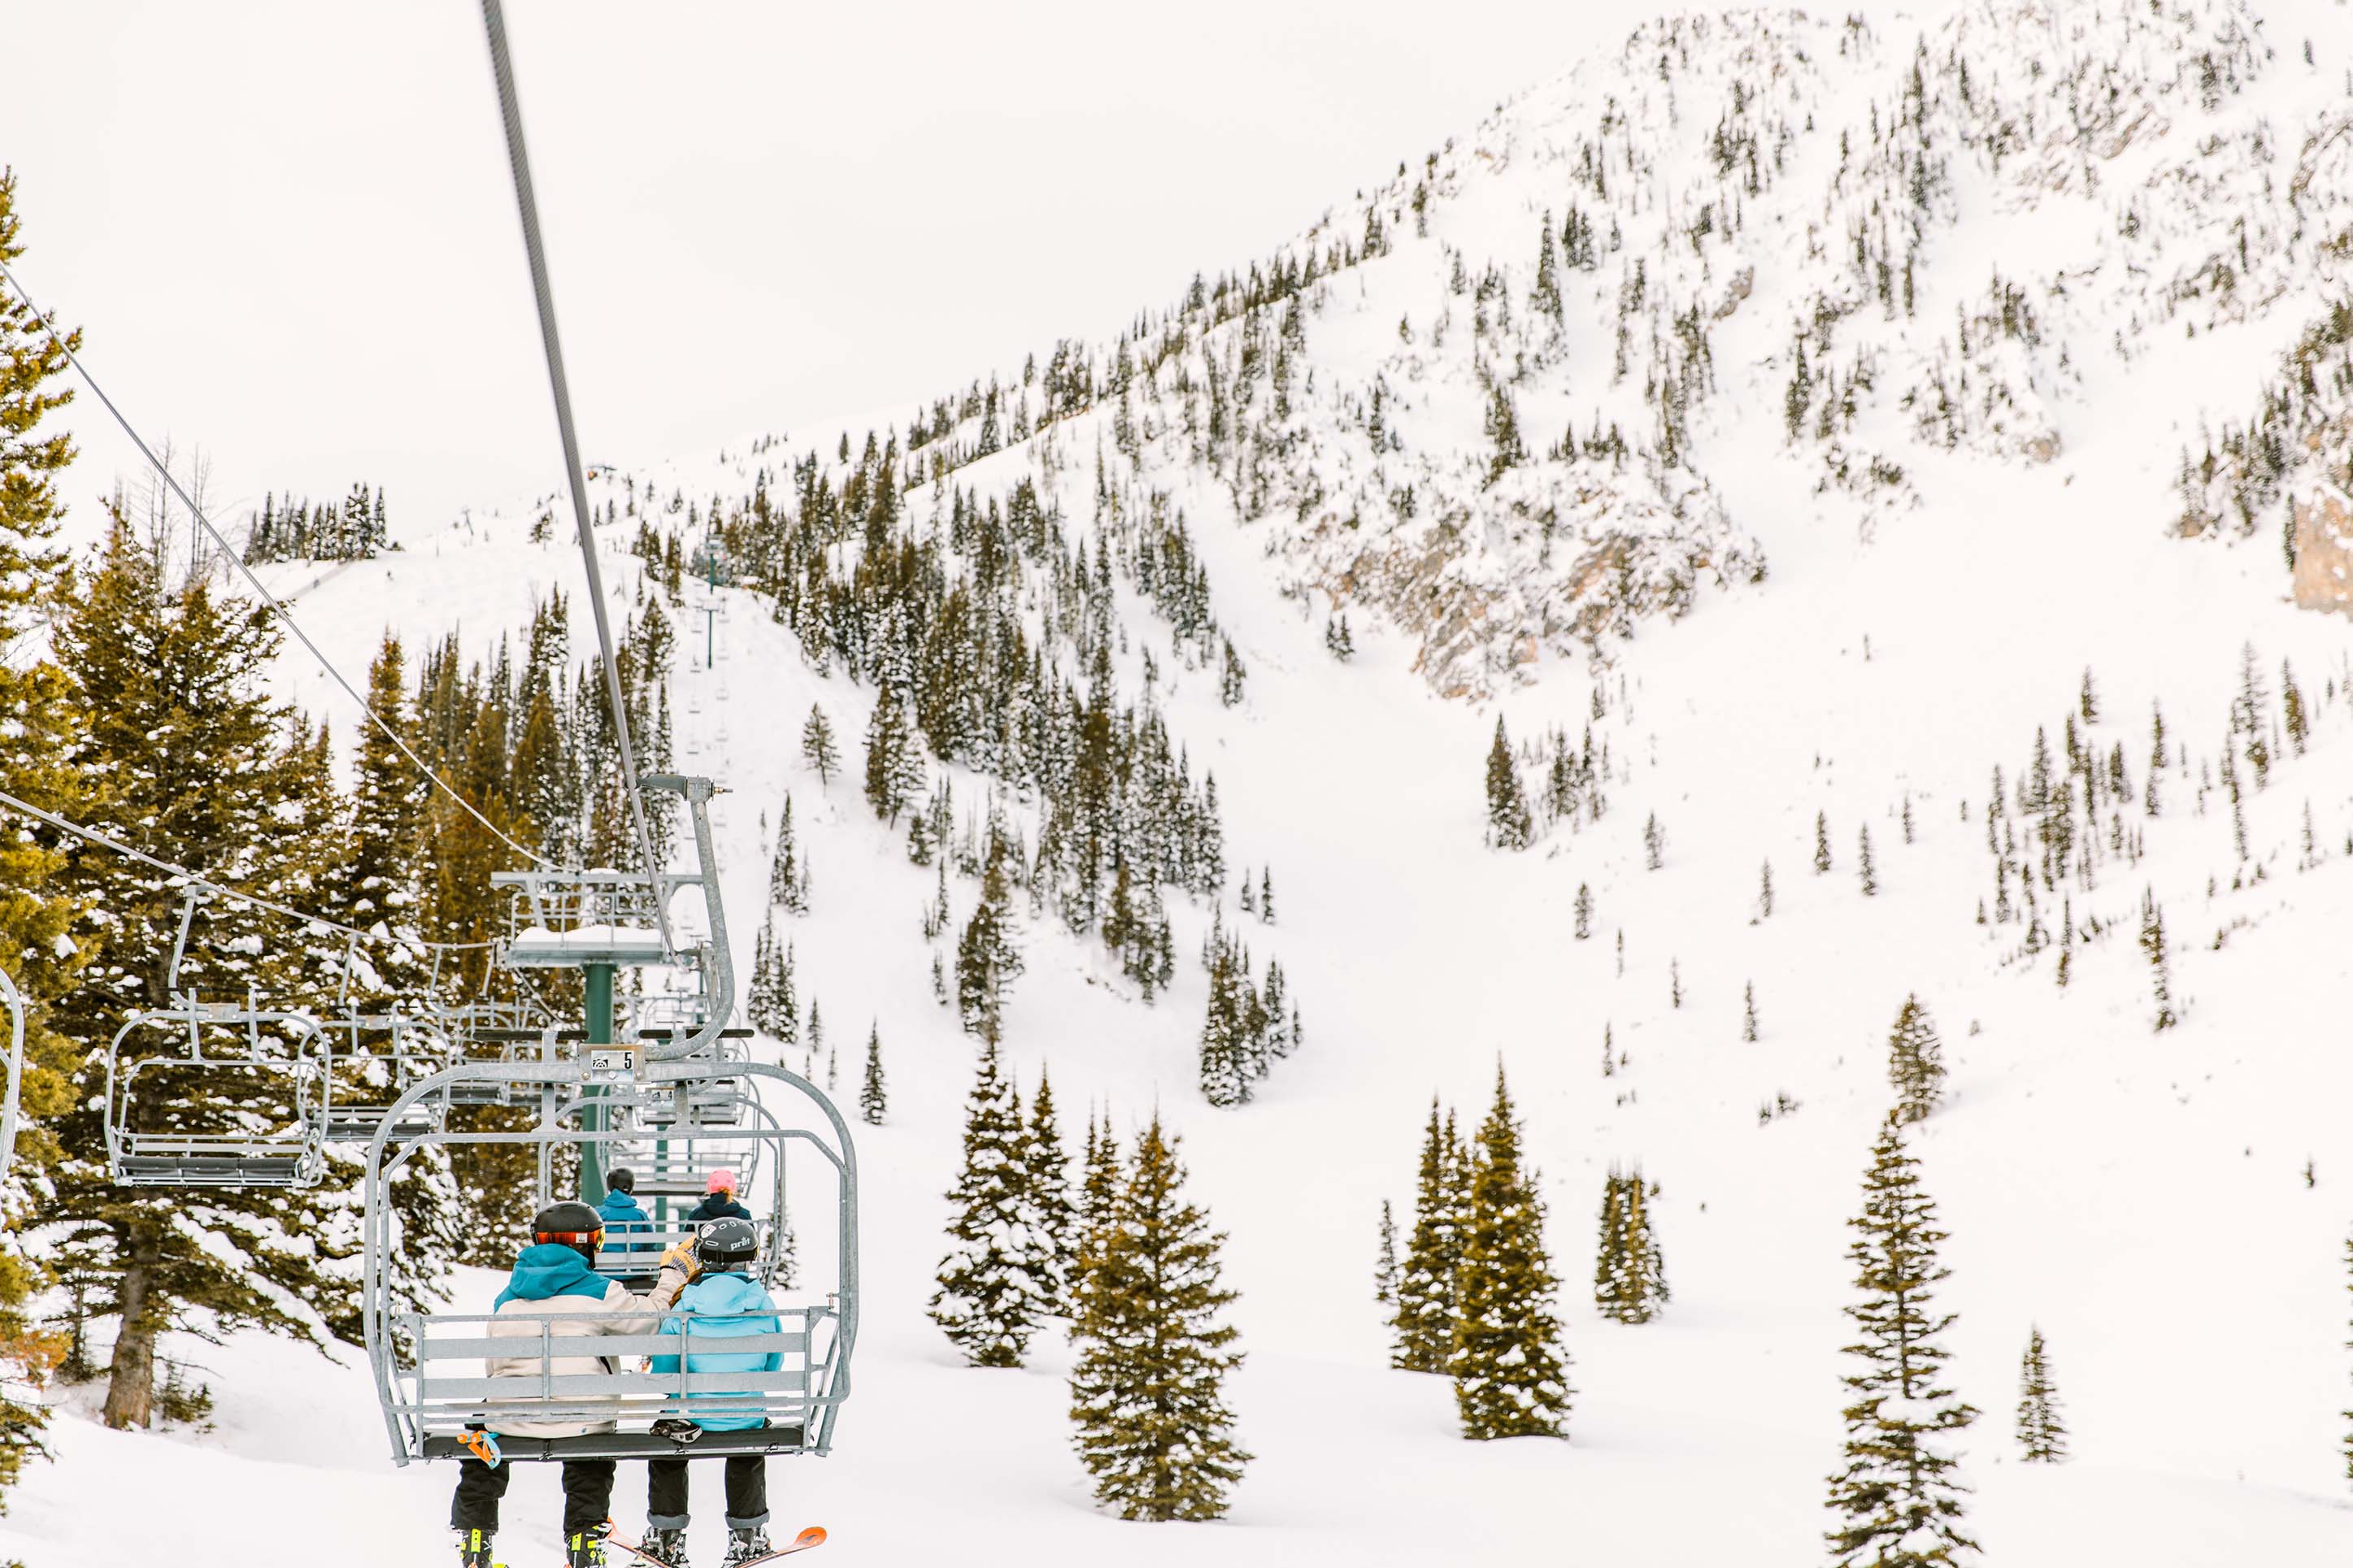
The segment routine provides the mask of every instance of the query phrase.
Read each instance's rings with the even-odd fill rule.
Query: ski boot
[[[492,1560],[491,1533],[479,1530],[466,1530],[458,1531],[458,1542],[460,1554],[460,1568],[497,1568]]]
[[[647,1558],[672,1568],[687,1568],[685,1532],[682,1529],[666,1529],[649,1527],[638,1550]]]
[[[728,1546],[723,1562],[729,1568],[769,1556],[774,1552],[763,1528],[755,1527],[731,1529]]]
[[[605,1568],[606,1561],[604,1551],[605,1532],[601,1525],[597,1530],[573,1534],[566,1539],[566,1568]]]

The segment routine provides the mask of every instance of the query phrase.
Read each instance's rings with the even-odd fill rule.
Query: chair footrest
[[[730,1431],[703,1431],[698,1438],[682,1444],[649,1433],[606,1433],[561,1437],[499,1436],[501,1457],[508,1461],[554,1462],[570,1459],[723,1457],[739,1454],[791,1454],[805,1448],[804,1426],[793,1425]],[[456,1436],[427,1436],[422,1444],[422,1457],[427,1459],[465,1458],[471,1453]]]

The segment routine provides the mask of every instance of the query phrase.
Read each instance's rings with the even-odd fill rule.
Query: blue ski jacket
[[[607,1192],[597,1211],[610,1237],[649,1231],[652,1228],[651,1218],[631,1194],[617,1191]],[[631,1253],[657,1249],[648,1245],[634,1245],[615,1242],[611,1244],[611,1250]]]
[[[765,1291],[753,1279],[736,1273],[707,1273],[687,1286],[675,1303],[679,1310],[665,1317],[659,1332],[670,1336],[691,1332],[698,1341],[712,1337],[735,1337],[780,1332],[780,1321]],[[690,1373],[777,1372],[783,1368],[782,1352],[696,1351],[684,1356],[662,1355],[652,1358],[650,1369],[655,1374],[677,1374],[682,1359]],[[693,1414],[700,1401],[728,1396],[724,1391],[689,1396],[686,1410],[694,1425],[712,1431],[745,1430],[763,1426],[765,1418],[757,1414]]]

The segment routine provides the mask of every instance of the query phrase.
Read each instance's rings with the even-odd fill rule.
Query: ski
[[[759,1564],[824,1544],[828,1538],[826,1531],[820,1526],[811,1526],[805,1529],[789,1542],[762,1556],[727,1564],[725,1568],[755,1568]]]
[[[755,1568],[759,1564],[824,1544],[828,1537],[823,1527],[811,1526],[803,1530],[790,1542],[761,1556],[727,1564],[725,1568]],[[608,1533],[603,1544],[624,1551],[632,1558],[653,1568],[671,1568],[670,1564],[644,1552],[614,1533]]]

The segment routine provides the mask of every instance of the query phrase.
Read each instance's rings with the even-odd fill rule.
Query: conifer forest
[[[853,1563],[1553,1563],[1862,1568],[2353,1563],[2353,12],[2343,0],[1943,0],[1910,10],[1613,10],[1559,59],[1493,40],[1489,111],[1411,151],[1376,144],[1256,254],[1207,255],[1172,226],[1121,319],[1046,321],[1021,348],[850,417],[723,421],[664,452],[568,390],[572,257],[629,241],[626,181],[580,211],[595,137],[661,135],[643,104],[591,131],[550,0],[482,0],[434,113],[479,121],[503,324],[445,353],[514,359],[555,406],[518,486],[445,508],[436,463],[189,417],[140,382],[152,321],[100,308],[60,263],[79,218],[0,121],[0,1566],[750,1568],[781,1548]],[[744,200],[785,203],[848,248],[880,198],[743,161]],[[427,332],[434,260],[405,218],[374,238],[288,223],[273,247],[417,246],[418,297],[380,302],[384,333]],[[1026,247],[1017,205],[997,233],[931,234],[928,289],[964,289],[962,251]],[[242,287],[173,341],[195,359],[237,354]],[[670,332],[678,255],[653,246],[636,331]],[[956,174],[1083,205],[1038,163]],[[720,213],[688,251],[758,268]],[[285,364],[281,378],[331,400],[364,372]],[[670,1460],[691,1474],[691,1522],[659,1501]]]

